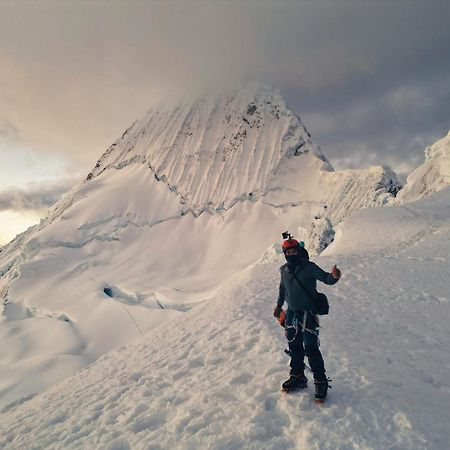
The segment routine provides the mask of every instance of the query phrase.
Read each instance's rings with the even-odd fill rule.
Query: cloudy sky
[[[261,79],[278,87],[293,110],[298,113],[316,141],[336,168],[361,167],[385,163],[403,175],[422,162],[425,148],[450,130],[450,2],[446,0],[162,0],[133,1],[57,0],[52,1],[0,0],[0,245],[37,219],[57,198],[87,172],[99,156],[131,122],[140,117],[155,101],[211,84],[224,85],[251,78]]]

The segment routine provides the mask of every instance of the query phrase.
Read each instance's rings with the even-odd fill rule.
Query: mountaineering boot
[[[329,384],[332,380],[328,378],[323,379],[325,380],[316,380],[314,381],[315,387],[315,401],[319,403],[321,403],[325,401],[327,394],[328,388],[331,388],[331,385]]]
[[[282,385],[282,391],[285,392],[290,392],[299,389],[305,389],[307,386],[307,379],[304,374],[305,373],[302,373],[298,375],[291,374],[289,379],[285,381]]]

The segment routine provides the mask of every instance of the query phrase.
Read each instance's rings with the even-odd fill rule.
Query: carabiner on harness
[[[302,332],[308,332],[317,336],[318,339],[319,331],[320,327],[318,322],[317,317],[314,316],[314,320],[316,324],[314,329],[307,328],[307,323],[308,311],[303,311],[302,323],[300,325],[298,318],[298,312],[294,312],[294,317],[292,320],[292,325],[285,325],[286,337],[289,343],[293,342],[296,338],[300,327]],[[295,329],[294,337],[291,339],[288,338],[289,333],[288,332],[289,329]]]

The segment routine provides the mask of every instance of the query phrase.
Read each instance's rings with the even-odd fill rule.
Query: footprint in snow
[[[189,368],[195,368],[202,367],[204,366],[204,362],[202,358],[197,358],[192,360],[191,360],[188,365]]]
[[[133,422],[128,425],[128,429],[134,433],[139,433],[143,431],[156,429],[163,425],[165,421],[165,417],[164,417],[159,413],[151,415],[143,416],[136,418]]]
[[[252,378],[251,374],[243,372],[230,380],[230,384],[237,385],[241,384],[245,384],[251,381],[253,379]]]
[[[109,443],[105,449],[106,450],[129,450],[130,448],[128,441],[124,438],[117,438],[109,442]]]
[[[251,338],[250,338],[246,341],[245,341],[244,345],[246,348],[247,349],[251,349],[258,341],[259,343],[259,336],[255,336]]]

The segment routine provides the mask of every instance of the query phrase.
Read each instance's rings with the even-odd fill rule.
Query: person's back
[[[324,282],[325,284],[332,285],[339,281],[332,274],[326,272],[313,262],[300,258],[293,264],[287,263],[280,267],[281,278],[280,289],[284,289],[285,300],[291,310],[296,311],[302,311],[306,310],[317,314],[316,306],[312,303],[311,299],[317,295],[317,280]]]

